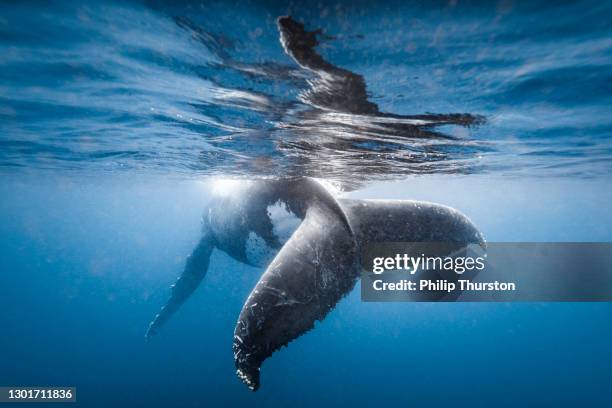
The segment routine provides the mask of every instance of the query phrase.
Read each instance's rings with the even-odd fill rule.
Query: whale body
[[[447,206],[419,201],[336,199],[321,183],[309,178],[296,179],[236,182],[229,191],[216,194],[204,215],[202,237],[186,262],[183,273],[172,287],[170,298],[150,324],[146,334],[147,339],[154,336],[194,291],[205,276],[213,249],[217,248],[239,261],[250,265],[267,267],[245,302],[235,327],[233,344],[234,358],[238,377],[253,391],[260,385],[260,367],[274,352],[311,329],[317,320],[322,320],[354,286],[361,273],[359,256],[364,245],[370,242],[450,242],[461,248],[473,244],[485,245],[483,236],[470,220],[459,212]]]

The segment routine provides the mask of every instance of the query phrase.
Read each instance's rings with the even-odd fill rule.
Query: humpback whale
[[[365,200],[337,198],[317,180],[306,178],[277,180],[238,181],[227,191],[217,191],[203,218],[203,231],[201,239],[187,260],[183,272],[172,288],[170,299],[149,325],[146,337],[154,336],[195,290],[204,278],[213,248],[222,250],[235,259],[246,264],[267,267],[245,302],[235,327],[233,345],[234,358],[238,376],[251,390],[257,390],[260,384],[260,367],[274,352],[313,328],[315,321],[323,319],[354,286],[361,273],[360,258],[361,249],[369,242],[390,242],[397,241],[454,243],[457,250],[471,244],[485,245],[480,232],[468,218],[452,208],[432,203],[402,200]]]

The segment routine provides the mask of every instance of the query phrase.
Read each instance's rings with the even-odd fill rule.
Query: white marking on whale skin
[[[262,237],[251,231],[245,243],[245,250],[246,256],[250,264],[258,266],[265,266],[273,259],[276,252],[274,249],[270,248]]]
[[[287,206],[281,201],[279,200],[274,204],[267,206],[267,212],[273,227],[273,233],[277,238],[280,244],[284,245],[289,239],[302,222],[303,221],[287,208]]]

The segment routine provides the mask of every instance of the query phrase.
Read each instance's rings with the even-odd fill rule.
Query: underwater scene
[[[50,406],[237,407],[417,406],[424,407],[609,406],[612,402],[612,303],[605,301],[563,302],[373,302],[362,299],[359,257],[369,241],[448,242],[485,246],[489,243],[611,243],[612,235],[612,2],[608,1],[255,1],[0,2],[0,406]],[[61,401],[16,391],[67,387],[77,396]],[[601,290],[612,296],[612,277]],[[589,275],[577,265],[574,273]]]

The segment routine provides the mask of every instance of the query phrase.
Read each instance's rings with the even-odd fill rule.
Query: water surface
[[[131,170],[191,177],[221,174],[227,176],[314,175],[343,181],[400,178],[408,174],[487,172],[492,174],[593,177],[609,175],[612,156],[610,106],[612,75],[611,2],[433,2],[429,6],[412,2],[384,2],[377,6],[358,1],[325,4],[258,2],[201,3],[139,2],[72,5],[60,2],[42,9],[38,3],[4,3],[0,23],[0,116],[0,164],[5,172],[14,168],[100,172]],[[391,126],[378,115],[360,115],[316,108],[303,99],[315,76],[292,60],[280,44],[276,18],[290,14],[310,31],[321,30],[316,51],[329,63],[364,77],[370,102],[382,112],[398,115],[465,113],[484,115],[486,124],[472,127],[450,126],[435,128],[450,138],[414,137],[399,125]]]

